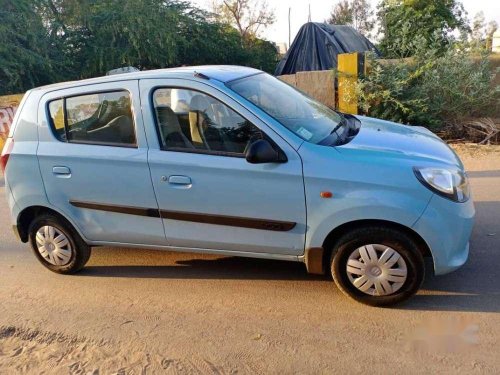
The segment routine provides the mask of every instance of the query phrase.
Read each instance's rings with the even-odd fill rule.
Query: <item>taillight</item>
[[[2,170],[2,172],[6,172],[5,171],[9,157],[12,151],[14,145],[14,141],[13,138],[7,138],[6,142],[1,153],[0,160],[0,166]]]

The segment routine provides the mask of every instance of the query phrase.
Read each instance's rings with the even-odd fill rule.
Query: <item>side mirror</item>
[[[286,156],[282,152],[278,151],[272,146],[270,142],[264,139],[260,139],[250,144],[246,152],[246,160],[250,163],[254,164],[269,163],[282,163],[287,161]]]

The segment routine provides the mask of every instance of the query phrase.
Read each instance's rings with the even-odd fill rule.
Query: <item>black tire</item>
[[[48,214],[42,214],[34,219],[29,226],[29,242],[34,253],[38,259],[45,267],[54,272],[62,274],[73,274],[81,270],[89,260],[91,253],[91,249],[84,241],[74,228],[65,220],[61,219],[56,216]],[[52,226],[65,235],[69,242],[72,250],[69,262],[63,265],[55,265],[50,263],[39,253],[36,238],[37,230],[45,226]]]
[[[417,245],[413,239],[403,232],[391,228],[387,228],[380,226],[371,226],[356,229],[343,235],[333,246],[331,258],[331,270],[332,276],[337,286],[343,293],[357,301],[367,305],[380,307],[393,305],[408,299],[418,291],[423,281],[425,272],[424,259]],[[406,279],[401,287],[392,294],[382,295],[370,295],[362,291],[355,287],[349,278],[348,273],[346,268],[349,257],[356,249],[369,244],[379,244],[392,248],[405,260],[407,271]]]

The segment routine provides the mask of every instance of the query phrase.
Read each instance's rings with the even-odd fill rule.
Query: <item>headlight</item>
[[[414,170],[416,177],[428,188],[437,194],[457,202],[464,202],[468,200],[470,196],[470,192],[468,179],[464,172],[459,170],[439,168],[416,168],[415,166]]]

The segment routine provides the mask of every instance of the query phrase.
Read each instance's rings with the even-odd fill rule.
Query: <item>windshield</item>
[[[264,73],[259,74],[235,80],[228,83],[228,87],[254,104],[278,121],[287,128],[306,141],[313,143],[319,143],[326,138],[339,127],[342,121],[341,116],[324,105],[316,101],[292,87],[276,78]]]

